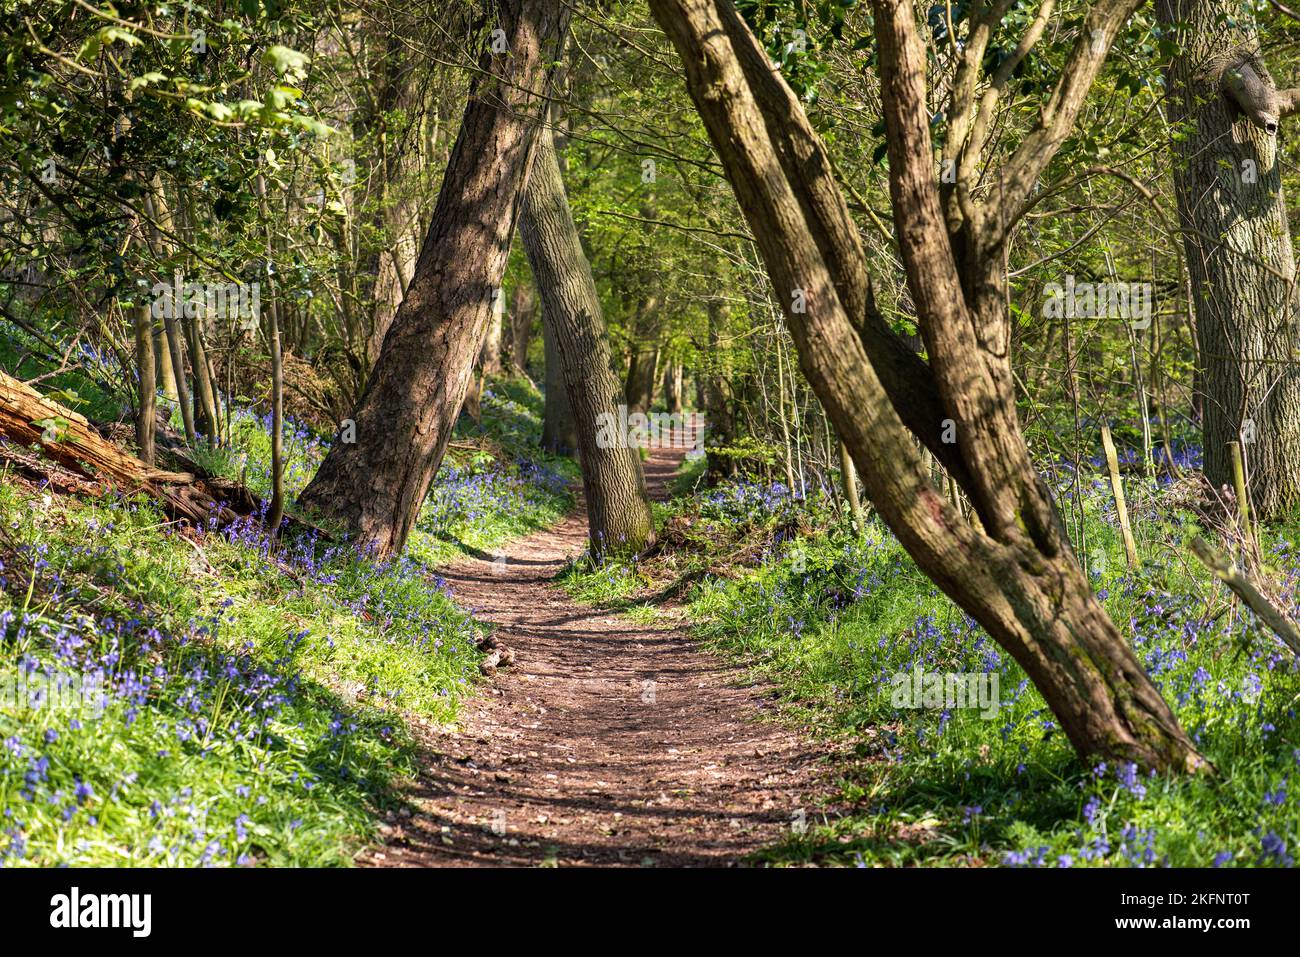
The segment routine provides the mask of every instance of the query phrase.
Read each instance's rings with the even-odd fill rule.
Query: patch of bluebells
[[[499,520],[502,516],[526,514],[562,492],[568,481],[545,465],[531,464],[516,470],[500,467],[484,469],[444,462],[421,511],[420,527],[436,535],[453,536],[468,528],[483,527]]]
[[[952,804],[944,808],[965,821],[975,799],[988,806],[991,795],[970,785],[973,765],[1016,767],[1014,777],[997,772],[999,812],[1059,787],[1061,776],[1029,774],[1059,756],[1066,767],[1071,759],[1058,723],[1018,667],[970,620],[927,585],[893,538],[870,522],[860,535],[803,539],[765,553],[763,573],[708,585],[704,635],[721,634],[732,648],[769,655],[791,646],[790,660],[841,671],[830,690],[851,727],[871,729],[860,745],[868,758],[908,766],[909,781],[924,761],[953,785]],[[1277,749],[1300,731],[1295,702],[1300,665],[1249,613],[1206,621],[1204,599],[1192,589],[1161,586],[1183,580],[1179,568],[1124,572],[1120,565],[1098,583],[1099,595],[1131,642],[1135,654],[1196,744],[1224,769],[1238,756],[1300,768],[1300,748]],[[1076,780],[1082,792],[1072,837],[1068,815],[1059,830],[1003,852],[1008,866],[1166,866],[1171,854],[1189,855],[1184,836],[1164,825],[1164,811],[1182,801],[1205,801],[1194,782],[1166,782],[1128,762],[1111,762]],[[887,706],[894,675],[919,667],[924,672],[998,672],[1001,704],[993,729],[1004,745],[1001,754],[984,730],[946,708],[898,710]],[[1297,804],[1281,768],[1251,797],[1259,811],[1245,813],[1251,827],[1265,814],[1270,815],[1253,842],[1232,823],[1197,845],[1195,862],[1286,864],[1292,857]],[[791,498],[783,488],[725,487],[714,491],[701,509],[740,522],[750,509],[758,522],[782,515]],[[1300,619],[1300,548],[1287,541],[1273,545],[1268,564],[1283,571],[1282,603]],[[997,842],[1006,819],[994,812],[980,833]],[[895,625],[900,600],[918,609],[909,625]],[[1095,494],[1109,500],[1109,489],[1098,483]],[[1183,448],[1188,462],[1199,450]],[[1016,781],[1010,796],[1001,788]]]
[[[288,632],[280,649],[237,640],[231,599],[171,632],[127,588],[105,589],[127,574],[121,558],[105,544],[51,546],[45,542],[19,551],[24,563],[36,572],[32,588],[43,610],[41,616],[0,611],[0,647],[10,654],[5,680],[22,678],[29,693],[16,732],[6,735],[0,748],[0,788],[20,803],[5,808],[8,830],[0,840],[0,864],[39,855],[44,863],[53,863],[45,815],[52,815],[72,836],[96,828],[104,805],[119,804],[128,815],[136,791],[134,774],[120,775],[98,759],[104,741],[113,741],[120,762],[123,744],[159,762],[201,761],[213,755],[242,754],[265,774],[291,753],[311,762],[312,772],[299,780],[305,793],[324,780],[351,789],[372,787],[351,765],[353,747],[343,747],[365,732],[367,749],[395,746],[390,725],[380,733],[350,713],[336,710],[331,722],[315,731],[302,717],[319,710],[317,689],[304,677],[295,652],[311,640],[308,630]],[[155,802],[148,816],[162,830],[137,851],[179,863],[228,864],[252,830],[265,798],[235,814],[212,813],[210,796],[201,808],[181,794],[171,806]],[[290,557],[301,568],[328,574],[312,548]],[[59,838],[67,854],[76,854],[83,841]],[[230,792],[231,802],[248,803],[247,787]],[[408,587],[427,586],[411,568]],[[236,528],[229,533],[236,542],[252,533]],[[51,692],[76,691],[52,702]],[[32,573],[24,569],[23,591]],[[43,835],[37,852],[32,837]],[[17,824],[19,806],[28,811]],[[170,823],[183,816],[184,828]],[[468,621],[458,613],[448,620]]]
[[[408,553],[382,562],[358,556],[355,546],[347,540],[327,541],[315,530],[295,535],[284,535],[273,544],[258,515],[239,519],[214,532],[258,555],[262,560],[290,568],[295,575],[318,586],[329,587],[333,598],[354,617],[367,621],[389,641],[402,641],[427,654],[446,654],[467,648],[479,638],[472,620],[451,604],[446,583]],[[304,632],[294,632],[286,637],[286,652],[294,653],[310,637]],[[376,690],[372,697],[381,696],[397,704],[398,693]],[[332,638],[323,639],[332,648]]]
[[[766,484],[746,479],[740,479],[723,483],[700,497],[699,506],[701,516],[735,524],[761,524],[794,516],[805,503],[801,493],[779,482]]]

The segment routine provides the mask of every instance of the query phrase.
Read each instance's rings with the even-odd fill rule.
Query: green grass
[[[1162,496],[1134,492],[1142,564],[1130,573],[1104,487],[1097,481],[1087,490],[1086,527],[1096,589],[1147,669],[1218,774],[1198,777],[1145,777],[1132,767],[1091,768],[1078,761],[1051,713],[1018,666],[918,571],[891,534],[875,520],[856,533],[823,501],[800,503],[752,486],[733,487],[674,505],[687,530],[680,534],[672,575],[711,566],[726,572],[709,575],[690,591],[689,610],[699,638],[779,690],[787,717],[835,741],[844,755],[832,809],[809,809],[809,828],[756,855],[773,864],[1116,866],[1289,865],[1300,836],[1300,792],[1287,783],[1300,767],[1300,677],[1294,657],[1229,601],[1181,546],[1196,526]],[[900,708],[892,703],[893,677],[919,665],[928,673],[997,674],[1000,706],[990,720],[974,709]],[[657,570],[607,567],[571,571],[569,589],[592,600],[630,604],[648,591]],[[1269,539],[1274,574],[1291,600],[1300,576],[1300,560],[1284,528]],[[740,543],[767,543],[757,555],[734,560]]]
[[[402,561],[377,567],[311,538],[291,539],[273,556],[254,527],[184,536],[146,501],[58,499],[6,475],[0,483],[0,684],[7,692],[0,710],[0,860],[5,864],[344,864],[370,836],[411,770],[414,725],[452,721],[477,672],[476,627],[439,589],[434,564],[465,554],[490,553],[509,538],[549,524],[570,508],[574,463],[540,456],[540,398],[522,382],[498,382],[484,393],[482,426],[463,421]],[[737,483],[658,508],[668,547],[644,565],[578,560],[563,575],[570,593],[651,623],[662,596],[682,593],[700,639],[777,687],[788,717],[833,740],[843,755],[831,808],[809,808],[809,828],[756,855],[772,864],[1119,866],[1290,865],[1300,834],[1300,802],[1288,779],[1300,769],[1300,677],[1295,660],[1188,557],[1183,540],[1198,528],[1172,495],[1129,484],[1141,563],[1128,570],[1104,483],[1093,476],[1087,486],[1084,549],[1104,604],[1217,773],[1193,778],[1142,776],[1132,767],[1089,767],[1078,761],[1041,698],[1014,663],[924,577],[878,521],[854,532],[834,502],[797,502],[782,490]],[[923,670],[997,675],[1000,706],[990,719],[971,709],[899,708],[890,695],[895,674]],[[199,451],[204,466],[267,491],[270,445],[263,420],[236,411],[230,448]],[[1277,528],[1266,541],[1270,575],[1294,613],[1300,566],[1293,528]],[[301,490],[325,451],[319,438],[295,427],[288,438],[290,493]],[[74,367],[50,382],[81,396],[88,415],[113,415],[114,398]],[[103,696],[55,704],[29,695],[66,680],[99,681]]]
[[[0,865],[347,865],[401,799],[398,787],[415,772],[414,731],[418,724],[453,722],[478,673],[480,628],[443,592],[434,564],[470,551],[497,549],[508,537],[548,524],[571,507],[572,464],[543,459],[532,436],[540,430],[540,398],[520,383],[503,383],[485,393],[483,428],[464,422],[420,518],[407,557],[377,566],[342,546],[290,535],[272,552],[256,524],[184,533],[147,501],[110,496],[92,500],[53,496],[6,473],[0,483]],[[269,491],[269,437],[264,420],[246,410],[234,411],[230,446],[196,451],[202,466]],[[319,437],[291,425],[286,438],[288,491],[301,491],[325,452]],[[69,372],[66,386],[88,396],[94,387]]]
[[[389,786],[411,773],[410,720],[450,721],[476,673],[475,626],[412,562],[379,569],[301,541],[274,561],[252,534],[183,536],[146,502],[49,500],[7,481],[0,486],[4,588],[0,609],[4,637],[0,681],[9,692],[0,715],[0,799],[9,841],[0,840],[5,863],[102,865],[234,863],[343,864],[373,829],[377,814],[392,802]],[[101,691],[54,708],[35,692],[74,678],[80,687],[97,680]]]
[[[448,563],[462,556],[490,553],[512,539],[552,525],[571,510],[574,500],[569,486],[581,477],[574,460],[546,455],[540,450],[542,398],[525,380],[501,379],[492,381],[481,396],[482,424],[477,426],[465,415],[457,424],[453,440],[419,516],[409,546],[410,555],[429,565]],[[227,447],[202,447],[195,453],[200,465],[220,476],[243,480],[257,494],[268,497],[271,485],[269,417],[238,409],[231,417],[232,443]],[[291,498],[307,485],[327,450],[326,443],[306,429],[287,422],[285,445],[285,488]]]

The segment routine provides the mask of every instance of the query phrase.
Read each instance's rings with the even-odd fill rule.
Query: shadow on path
[[[586,518],[577,514],[505,548],[505,564],[479,554],[442,572],[458,603],[497,626],[499,639],[516,653],[515,665],[498,673],[491,687],[465,703],[458,731],[429,731],[425,767],[411,797],[421,811],[395,829],[385,845],[362,857],[371,866],[516,865],[559,864],[713,866],[736,864],[748,853],[782,838],[802,808],[812,818],[814,796],[826,790],[817,764],[826,751],[778,722],[760,720],[776,708],[766,689],[737,686],[741,675],[696,647],[683,624],[640,625],[609,611],[578,605],[550,581],[586,544]],[[681,461],[681,450],[659,450],[646,462],[647,484],[660,498]]]

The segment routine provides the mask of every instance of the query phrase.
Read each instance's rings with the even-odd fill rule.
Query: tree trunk
[[[159,324],[153,330],[154,352],[157,359],[157,379],[160,392],[169,401],[176,402],[178,398],[177,387],[170,354],[163,325]]]
[[[504,318],[504,309],[496,307],[494,299],[494,306],[488,326],[487,332],[480,355],[480,366],[483,373],[488,376],[500,375],[502,368],[501,360]],[[498,290],[497,297],[504,297],[504,290]]]
[[[727,377],[715,369],[703,375],[697,372],[697,382],[701,383],[702,400],[700,404],[704,410],[708,436],[705,445],[708,481],[713,484],[733,476],[736,471],[736,461],[734,457],[717,453],[716,447],[730,445],[735,440],[735,427],[729,395],[730,387]],[[721,362],[719,353],[722,334],[722,302],[715,298],[708,301],[708,334],[710,362]]]
[[[186,336],[193,375],[193,399],[194,425],[196,432],[206,437],[210,446],[219,445],[219,437],[215,393],[202,330],[200,317],[178,319]]]
[[[256,178],[256,189],[264,224],[266,263],[269,297],[267,330],[271,368],[271,447],[272,497],[266,521],[267,533],[273,538],[278,535],[285,510],[283,437],[284,425],[283,364],[279,299],[275,278],[273,240],[266,198],[265,177],[260,173]]]
[[[556,343],[553,325],[547,314],[543,310],[544,378],[544,402],[542,440],[542,448],[553,455],[572,456],[577,454],[579,447],[579,439],[564,374],[560,352]]]
[[[204,338],[204,320],[209,318],[201,306],[197,316],[177,318],[186,340],[192,375],[193,422],[196,434],[205,436],[212,447],[220,443],[217,396]],[[187,183],[176,179],[177,216],[180,233],[186,238],[192,248],[197,231]],[[160,189],[155,195],[155,202],[161,207],[165,207],[165,199]],[[177,297],[181,296],[183,290],[174,290]],[[162,212],[165,221],[171,213]]]
[[[629,412],[649,413],[653,403],[656,389],[659,354],[658,346],[634,345],[630,358],[625,387],[626,402]],[[638,308],[638,313],[644,316],[649,310],[644,305]],[[639,335],[642,330],[643,322],[638,322],[636,326]]]
[[[872,296],[864,252],[823,146],[795,97],[728,0],[651,0],[652,11],[683,57],[689,88],[774,283],[805,373],[852,456],[871,501],[920,568],[1017,660],[1046,699],[1077,752],[1154,767],[1192,770],[1204,763],[1089,588],[1025,448],[993,357],[975,339],[976,321],[990,323],[990,316],[969,307],[940,210],[926,104],[924,49],[916,33],[911,2],[876,0],[873,8],[886,117],[891,189],[909,287],[931,349],[930,381],[917,380],[928,402],[937,396],[947,416],[917,424],[928,445],[949,417],[958,425],[958,441],[942,451],[942,461],[961,465],[983,528],[964,520],[934,489],[898,408],[869,357],[860,330]],[[1112,34],[1127,13],[1110,11],[1103,24]],[[984,276],[973,276],[971,286],[982,291]]]
[[[155,459],[155,447],[157,392],[152,314],[149,303],[133,306],[133,321],[138,379],[138,398],[136,420],[136,439],[140,459],[151,466]]]
[[[178,404],[180,408],[187,443],[192,447],[197,446],[197,434],[185,371],[185,359],[183,338],[180,326],[181,320],[174,318],[164,318],[164,333],[175,376],[175,382]]]
[[[372,134],[379,156],[367,180],[379,197],[369,218],[378,238],[379,247],[368,250],[357,265],[362,275],[363,291],[369,291],[371,304],[367,321],[353,324],[365,327],[357,331],[363,341],[350,343],[360,354],[359,390],[382,349],[383,340],[406,291],[417,256],[419,231],[411,228],[418,211],[418,196],[408,183],[426,158],[423,155],[426,139],[420,135],[419,121],[424,89],[433,76],[428,65],[409,55],[408,45],[416,40],[418,21],[399,14],[387,39],[375,43],[383,62],[375,65],[376,84],[361,123]],[[366,277],[373,277],[368,290],[363,289]]]
[[[511,363],[514,369],[523,374],[527,374],[527,352],[532,339],[534,322],[536,318],[536,298],[532,286],[525,282],[520,282],[514,287],[511,306],[511,326],[510,349]]]
[[[528,374],[528,346],[533,340],[533,320],[537,320],[537,296],[533,292],[533,287],[527,282],[520,282],[515,285],[510,304],[510,363],[517,373]]]
[[[841,480],[846,499],[850,507],[853,523],[856,528],[861,529],[863,513],[858,488],[856,472],[849,449],[843,442],[838,442],[840,462]]]
[[[275,298],[276,292],[272,285],[272,300],[269,306],[269,321],[268,336],[270,345],[272,422],[271,427],[272,479],[272,499],[266,522],[267,532],[274,537],[278,534],[285,510],[283,435],[284,428],[283,365],[278,303]]]
[[[537,287],[542,297],[544,320],[552,332],[578,434],[592,554],[637,553],[654,543],[654,527],[638,448],[632,448],[612,426],[621,420],[616,407],[622,396],[611,369],[610,354],[597,290],[572,217],[551,136],[544,130],[526,192],[521,233]]]
[[[299,503],[343,523],[359,544],[384,559],[402,550],[443,456],[485,335],[493,306],[493,292],[500,286],[543,111],[570,16],[570,8],[553,0],[499,0],[500,22],[508,52],[485,50],[410,287],[384,340],[381,353],[353,415],[356,442],[334,444]]]
[[[187,443],[192,447],[197,446],[197,436],[186,377],[184,348],[179,319],[163,317],[160,341],[161,353],[166,355],[171,372],[171,391],[166,394],[175,400],[180,410]],[[144,197],[145,210],[152,223],[151,228],[153,240],[160,250],[171,241],[165,234],[173,226],[160,175],[155,175]],[[162,375],[165,388],[169,380],[164,371]],[[175,296],[181,296],[180,290],[173,290]]]
[[[1246,455],[1252,504],[1260,518],[1277,519],[1300,504],[1300,471],[1294,464],[1300,453],[1300,374],[1293,361],[1297,340],[1294,255],[1281,179],[1282,163],[1277,141],[1278,122],[1287,112],[1259,55],[1259,39],[1251,13],[1232,0],[1158,0],[1157,11],[1165,26],[1185,25],[1176,33],[1180,47],[1168,74],[1170,118],[1180,136],[1173,142],[1176,193],[1192,290],[1201,360],[1197,383],[1202,402],[1205,476],[1218,488],[1232,483],[1227,443],[1241,441]]]
[[[683,369],[681,363],[675,361],[669,363],[666,368],[663,383],[666,407],[671,414],[680,414],[683,410]]]

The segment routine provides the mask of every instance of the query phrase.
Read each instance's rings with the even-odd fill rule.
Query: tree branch
[[[1008,224],[1014,221],[1017,212],[1068,135],[1104,62],[1106,54],[1123,24],[1141,4],[1143,0],[1099,0],[1085,16],[1078,39],[1061,72],[1060,78],[1048,101],[1041,109],[1039,120],[1000,171],[1001,186],[991,198],[982,239],[987,248],[994,248],[1006,240]]]
[[[1245,576],[1243,572],[1230,562],[1227,557],[1216,551],[1201,538],[1193,538],[1189,544],[1190,549],[1207,568],[1245,602],[1266,625],[1280,638],[1293,653],[1300,656],[1300,629]]]

